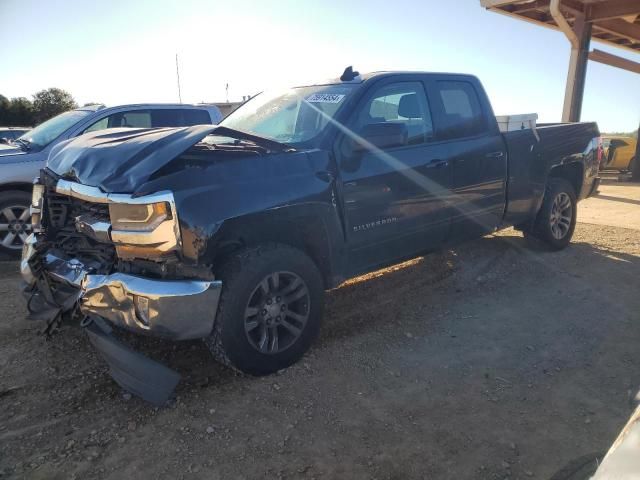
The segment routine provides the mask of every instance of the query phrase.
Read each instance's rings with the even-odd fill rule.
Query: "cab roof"
[[[377,71],[359,74],[352,79],[354,80],[343,80],[339,77],[313,84],[305,85],[301,85],[298,87],[331,85],[361,84],[370,80],[385,77],[401,75],[427,75],[450,76],[456,76],[475,77],[471,74],[443,72],[411,71]]]

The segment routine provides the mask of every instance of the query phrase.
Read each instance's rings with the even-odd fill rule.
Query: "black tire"
[[[629,167],[630,173],[631,171],[631,176],[632,180],[636,181],[640,181],[640,161],[635,156],[630,162]]]
[[[213,332],[206,342],[216,359],[245,373],[258,376],[270,374],[287,367],[298,361],[310,347],[318,334],[323,311],[324,291],[322,276],[312,260],[299,250],[282,244],[267,244],[233,254],[216,272],[216,278],[223,282],[222,291]]]
[[[0,193],[0,256],[11,258],[19,258],[21,254],[23,242],[26,237],[31,231],[31,223],[29,211],[31,200],[31,194],[21,191],[6,191]]]
[[[560,178],[550,178],[547,183],[543,202],[536,218],[534,226],[530,231],[524,232],[525,239],[531,241],[533,236],[533,245],[537,239],[551,250],[560,250],[565,248],[570,242],[574,232],[577,218],[577,203],[576,194],[573,187],[567,180]]]

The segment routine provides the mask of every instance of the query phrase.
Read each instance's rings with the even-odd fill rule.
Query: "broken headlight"
[[[114,203],[109,205],[109,213],[113,230],[124,230],[140,232],[148,232],[152,231],[160,224],[164,221],[171,218],[171,212],[166,201],[148,204],[132,204]]]
[[[111,224],[111,239],[116,245],[116,252],[120,258],[150,258],[160,256],[177,248],[179,243],[179,232],[174,210],[171,203],[164,201],[149,203],[122,203],[118,202],[109,204],[109,212]]]

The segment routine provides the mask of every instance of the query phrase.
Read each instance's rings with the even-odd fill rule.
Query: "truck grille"
[[[52,243],[53,248],[57,250],[67,258],[76,258],[89,267],[93,268],[96,273],[104,274],[112,272],[116,257],[114,244],[99,242],[76,230],[75,221],[78,216],[90,216],[97,219],[109,222],[108,206],[105,204],[89,202],[57,193],[52,187],[47,187],[45,191],[46,210],[43,220],[48,240]]]
[[[53,188],[48,188],[46,194],[49,211],[48,219],[50,224],[53,228],[61,228],[73,223],[76,217],[82,215],[90,215],[101,220],[108,222],[109,218],[108,206],[104,204],[88,202],[57,193]]]

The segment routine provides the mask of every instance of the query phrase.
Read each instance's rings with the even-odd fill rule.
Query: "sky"
[[[339,76],[348,64],[361,72],[384,70],[439,71],[474,74],[481,79],[497,114],[538,113],[540,122],[560,122],[570,49],[564,34],[484,10],[478,0],[324,0],[320,1],[196,0],[117,0],[89,2],[84,0],[0,0],[0,93],[7,97],[29,97],[43,88],[58,87],[71,92],[79,104],[94,102],[109,104],[178,101],[175,55],[179,56],[182,102],[225,102],[227,83],[229,100],[234,101],[266,89],[312,83]],[[594,62],[589,62],[582,121],[597,121],[602,132],[635,130],[640,122],[640,75]],[[593,42],[591,46],[640,62],[640,55]]]

